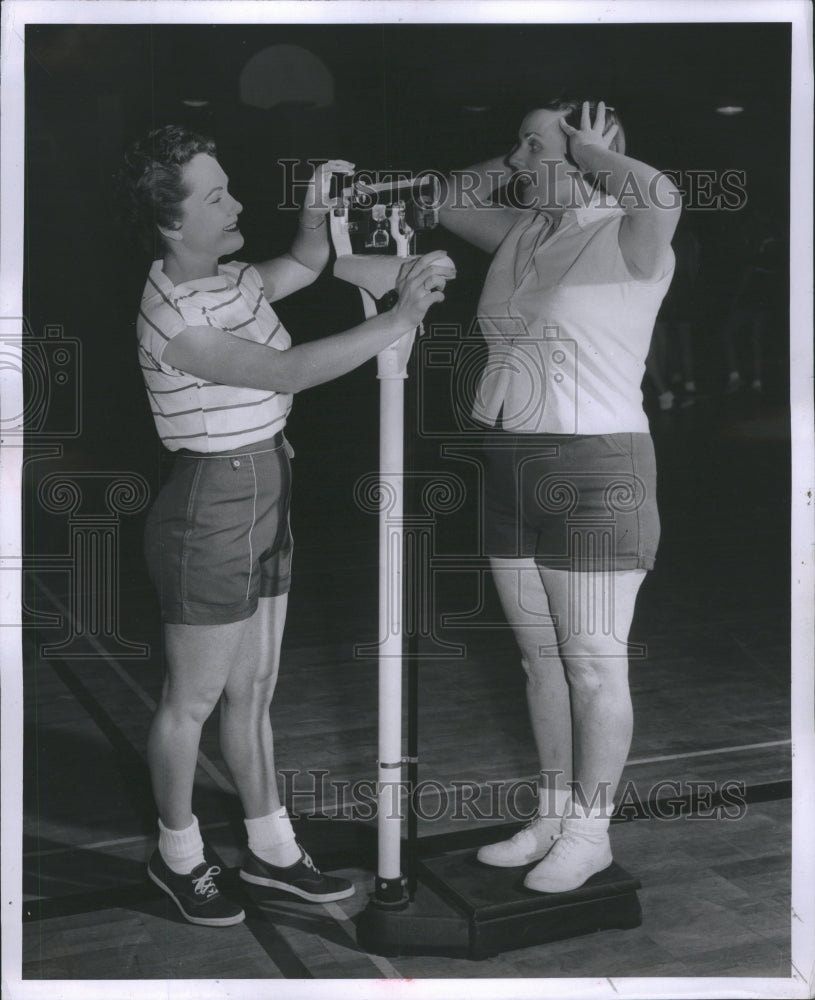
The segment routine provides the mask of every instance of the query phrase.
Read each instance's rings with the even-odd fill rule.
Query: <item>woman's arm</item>
[[[456,235],[490,253],[494,252],[518,217],[518,209],[491,203],[492,195],[507,184],[513,172],[502,157],[497,157],[463,170],[452,172],[446,180],[446,188],[439,211],[439,222]]]
[[[661,172],[640,161],[610,150],[608,146],[617,131],[616,124],[605,133],[605,105],[599,101],[594,124],[590,123],[589,104],[584,102],[580,129],[572,128],[561,119],[560,125],[570,138],[570,152],[582,170],[601,176],[606,190],[619,201],[626,214],[620,226],[619,244],[627,267],[636,278],[643,280],[654,279],[664,268],[672,238],[681,213],[681,195],[675,185]]]
[[[436,251],[403,265],[397,284],[399,300],[391,311],[370,319],[347,331],[282,351],[234,336],[221,329],[207,326],[188,327],[171,340],[161,356],[164,363],[203,380],[233,386],[293,393],[327,382],[354,369],[380,352],[406,334],[412,333],[422,320],[429,306],[444,299],[442,290],[447,280],[455,275],[452,263],[443,251]]]
[[[330,209],[329,192],[332,173],[353,173],[354,164],[341,160],[330,160],[316,168],[307,188],[297,233],[288,252],[278,257],[256,265],[263,283],[264,295],[268,301],[273,302],[283,298],[314,282],[329,260],[328,224],[327,213]]]

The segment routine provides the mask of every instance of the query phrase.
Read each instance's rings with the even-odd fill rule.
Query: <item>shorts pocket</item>
[[[632,437],[630,433],[615,433],[597,436],[606,454],[622,457],[631,458],[633,453],[632,441]]]

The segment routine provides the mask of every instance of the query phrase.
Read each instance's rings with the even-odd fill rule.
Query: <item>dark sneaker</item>
[[[354,888],[351,882],[343,878],[325,875],[319,871],[308,854],[301,847],[301,858],[289,867],[278,867],[266,862],[248,850],[240,872],[241,879],[256,885],[280,890],[306,900],[317,902],[328,902],[343,899],[353,895]]]
[[[172,871],[164,862],[160,852],[156,849],[148,864],[148,874],[151,880],[166,892],[175,903],[186,920],[194,924],[208,926],[229,926],[242,922],[246,915],[240,906],[221,895],[213,878],[221,873],[219,866],[209,866],[206,862],[198,866],[189,875],[180,875]]]

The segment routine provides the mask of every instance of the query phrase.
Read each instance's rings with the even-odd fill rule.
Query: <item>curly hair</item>
[[[172,228],[180,219],[179,207],[189,193],[183,182],[183,167],[201,152],[216,157],[216,146],[213,140],[178,125],[167,125],[152,131],[131,145],[124,156],[124,164],[119,173],[119,185],[124,219],[135,233],[146,250],[155,253],[157,247],[164,247],[157,227]]]

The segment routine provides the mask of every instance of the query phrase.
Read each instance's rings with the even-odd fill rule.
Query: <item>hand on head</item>
[[[562,117],[559,121],[559,125],[569,138],[569,146],[572,157],[582,167],[582,154],[587,147],[597,146],[608,149],[619,130],[619,125],[614,123],[606,131],[606,106],[603,101],[599,101],[596,108],[595,119],[592,125],[589,102],[583,102],[580,127],[575,128],[567,123]]]

